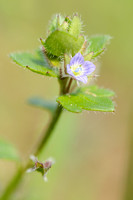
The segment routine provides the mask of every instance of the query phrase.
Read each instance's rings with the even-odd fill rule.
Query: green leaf
[[[94,85],[92,86],[87,87],[89,86],[87,86],[80,89],[78,90],[86,93],[87,93],[87,92],[95,96],[95,95],[101,97],[112,97],[116,94],[112,91],[107,89],[102,88],[98,88],[98,86]]]
[[[85,37],[81,36],[77,39],[68,33],[63,31],[55,30],[57,31],[55,31],[49,35],[45,42],[42,41],[42,43],[46,49],[47,52],[52,54],[56,56],[61,56],[65,54],[63,53],[69,53],[73,56],[80,50],[84,42],[84,38]]]
[[[92,37],[87,41],[89,42],[89,46],[87,50],[87,53],[93,52],[94,53],[92,58],[94,58],[103,52],[106,46],[109,42],[111,38],[111,36],[107,35],[99,35],[97,36]]]
[[[33,97],[35,98],[30,98],[28,101],[28,103],[32,105],[40,108],[45,109],[53,113],[56,109],[57,107],[57,103],[55,102],[46,100],[38,97]]]
[[[10,160],[19,161],[19,156],[17,151],[13,145],[5,141],[0,139],[0,159],[5,159]]]
[[[50,65],[48,63],[46,58],[41,50],[35,50],[33,54],[31,53],[26,52],[18,53],[11,53],[10,56],[15,63],[34,72],[37,73],[44,75],[55,77],[59,76],[58,75],[58,72],[56,70],[58,69],[50,67]]]
[[[69,64],[71,59],[71,56],[67,55],[69,54],[64,54],[64,59],[65,65]]]
[[[79,17],[78,16],[74,16],[71,23],[69,30],[69,33],[75,37],[76,38],[78,38],[79,34],[80,36],[81,28],[81,21]]]
[[[114,92],[111,91],[106,89],[100,88],[99,88],[96,86],[88,86],[79,89],[74,93],[68,95],[64,95],[57,98],[57,102],[61,104],[64,108],[71,112],[75,112],[77,113],[82,112],[82,110],[98,111],[107,112],[112,112],[116,109],[114,109],[114,105],[110,97],[114,96]]]
[[[84,60],[86,61],[90,61],[92,58],[94,54],[95,53],[91,52],[90,53],[84,56]]]
[[[60,27],[60,30],[65,31],[67,31],[69,26],[69,23],[65,21],[64,21]]]
[[[55,31],[56,29],[60,28],[63,23],[65,19],[62,15],[58,14],[54,16],[51,21],[49,25],[49,29],[50,33]]]

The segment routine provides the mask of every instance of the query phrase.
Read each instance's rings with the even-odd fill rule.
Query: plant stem
[[[40,139],[40,141],[37,146],[35,152],[32,153],[35,155],[36,155],[40,154],[43,148],[47,146],[46,145],[50,137],[61,114],[62,110],[62,106],[61,106],[58,104],[57,108],[54,114],[50,123],[46,132],[42,134],[42,139]],[[5,191],[0,199],[3,200],[8,200],[14,192],[16,188],[19,184],[21,181],[24,174],[26,170],[29,166],[30,164],[29,159],[28,161],[24,167],[20,167],[18,170],[16,174],[11,181],[7,187]]]
[[[71,84],[72,84],[73,79],[71,77],[70,80],[66,89],[66,93],[68,93],[70,89]]]
[[[37,154],[41,153],[42,148],[43,148],[45,147],[47,142],[49,139],[56,124],[59,118],[62,111],[62,106],[58,104],[57,108],[54,115],[53,116],[52,120],[45,134],[44,133],[42,139],[41,139],[39,144],[38,145],[38,146],[35,151],[34,154],[35,155],[39,155]]]
[[[15,175],[10,182],[3,194],[0,199],[2,200],[6,200],[10,198],[12,193],[14,192],[18,184],[19,184],[23,174],[24,174],[24,169],[21,167],[20,167]]]

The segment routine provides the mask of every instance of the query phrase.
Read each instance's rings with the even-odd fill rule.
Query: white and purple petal
[[[72,58],[70,62],[70,66],[74,65],[75,64],[82,65],[84,62],[84,57],[80,54],[82,53],[78,53],[73,57]]]
[[[83,65],[84,71],[84,75],[88,75],[92,73],[95,69],[95,65],[91,62],[89,61],[85,61]]]
[[[67,68],[67,73],[72,76],[74,76],[74,75],[71,69],[70,70],[70,65],[68,63]]]
[[[88,80],[87,76],[82,76],[84,75],[76,77],[77,80],[83,82],[85,85],[88,81]]]
[[[70,64],[67,65],[67,73],[71,76],[76,80],[84,83],[85,84],[87,83],[88,79],[88,77],[87,76],[91,74],[95,69],[95,65],[92,62],[88,61],[84,61],[84,57],[80,54],[82,53],[78,53],[71,59]]]

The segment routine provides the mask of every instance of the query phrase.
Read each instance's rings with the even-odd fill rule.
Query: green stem
[[[59,105],[58,105],[56,110],[51,121],[47,130],[45,134],[43,132],[43,135],[42,139],[41,139],[39,144],[38,144],[36,149],[34,153],[34,155],[36,155],[40,154],[43,148],[47,146],[46,145],[54,129],[57,122],[58,121],[62,111],[62,107]],[[14,192],[17,187],[21,181],[24,174],[26,170],[29,166],[30,163],[28,159],[27,165],[26,163],[25,167],[20,167],[17,172],[15,176],[13,178],[6,189],[1,198],[1,200],[8,200]]]
[[[73,79],[71,77],[67,87],[65,92],[68,93],[70,89]]]
[[[37,154],[41,153],[43,147],[44,150],[44,148],[46,145],[46,144],[48,141],[50,137],[57,122],[61,114],[62,110],[62,106],[61,106],[58,104],[57,108],[54,115],[53,116],[52,120],[45,134],[43,134],[43,138],[41,139],[39,145],[38,143],[38,148],[37,146],[35,153],[34,151],[34,155],[39,155]]]
[[[13,193],[16,188],[17,185],[19,184],[23,174],[24,173],[24,169],[20,167],[17,172],[16,174],[11,181],[7,187],[5,191],[1,197],[0,199],[2,200],[6,200],[10,198],[12,193]]]

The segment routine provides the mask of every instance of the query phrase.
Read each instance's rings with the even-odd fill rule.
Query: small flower
[[[41,172],[43,176],[45,182],[46,180],[47,182],[47,178],[46,175],[48,172],[48,171],[55,162],[54,162],[52,158],[51,158],[44,162],[43,163],[39,161],[38,160],[34,155],[31,155],[30,158],[34,163],[34,166],[33,167],[28,169],[27,172],[28,173],[35,171]]]
[[[75,80],[80,81],[86,84],[88,80],[87,76],[91,74],[95,69],[95,65],[92,62],[88,61],[84,61],[84,57],[80,54],[82,53],[78,53],[73,57],[72,58],[70,62],[71,63],[67,65],[67,73],[75,79]]]

